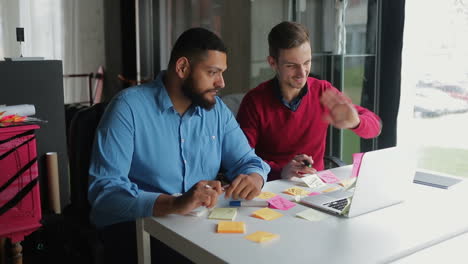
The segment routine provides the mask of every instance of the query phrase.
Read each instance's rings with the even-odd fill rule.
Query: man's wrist
[[[258,187],[261,188],[263,187],[265,179],[264,181],[264,179],[260,174],[256,173],[252,173],[248,175],[250,176],[254,176],[252,177],[257,178],[257,182],[259,183]]]
[[[176,202],[177,197],[165,194],[161,194],[156,200],[153,207],[153,216],[162,216],[174,213],[177,213]]]
[[[358,116],[357,120],[357,124],[350,128],[352,130],[356,129],[360,126],[361,122],[360,118]]]

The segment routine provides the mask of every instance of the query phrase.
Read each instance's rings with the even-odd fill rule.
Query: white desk
[[[149,235],[154,236],[196,263],[289,263],[293,260],[297,263],[385,263],[399,259],[468,231],[468,213],[461,199],[468,201],[468,186],[466,180],[449,190],[444,190],[413,184],[411,196],[403,203],[349,219],[331,216],[319,222],[312,222],[295,217],[295,213],[308,208],[299,204],[287,211],[280,211],[284,216],[272,221],[266,221],[248,216],[259,208],[247,207],[240,208],[235,221],[245,221],[247,229],[246,234],[219,234],[215,232],[218,220],[211,220],[206,217],[197,217],[173,215],[141,219],[137,221],[137,234],[140,263],[150,263]],[[258,244],[245,239],[244,236],[256,231],[265,231],[280,234],[280,239],[263,244]],[[280,192],[292,185],[291,182],[280,180],[265,184],[264,190],[275,192],[285,197],[292,198]],[[343,177],[350,174],[351,166],[334,169],[335,176]],[[217,207],[227,206],[227,201],[221,199]]]

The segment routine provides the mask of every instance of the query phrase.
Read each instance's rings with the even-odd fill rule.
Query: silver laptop
[[[352,184],[348,190],[344,189],[319,195],[306,197],[300,200],[302,204],[328,212],[347,217],[352,217],[376,210],[402,202],[405,194],[412,183],[415,171],[414,155],[403,151],[399,148],[395,147],[388,148],[364,153],[356,181]]]

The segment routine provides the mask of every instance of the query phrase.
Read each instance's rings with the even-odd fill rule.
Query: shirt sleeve
[[[237,116],[237,120],[249,143],[252,148],[255,148],[258,142],[259,130],[259,118],[256,106],[252,98],[248,93],[243,99],[240,105],[239,110]],[[280,175],[283,168],[273,161],[263,160],[270,166],[272,175]],[[274,178],[280,178],[279,177]]]
[[[360,137],[367,139],[377,137],[381,133],[382,123],[380,118],[374,113],[366,108],[356,105],[354,106],[358,113],[360,120],[360,124],[355,128],[350,130]],[[326,89],[333,89],[335,92],[343,94],[339,90],[332,86],[330,83],[326,82]]]
[[[360,124],[355,128],[350,130],[357,135],[363,138],[367,139],[377,137],[381,133],[382,125],[381,120],[376,114],[369,110],[361,106],[355,105],[355,107],[358,112],[360,120]]]
[[[233,115],[221,101],[219,101],[222,105],[221,111],[223,116],[222,120],[224,120],[225,130],[222,143],[222,167],[226,169],[226,176],[232,181],[238,174],[246,174],[257,173],[262,176],[265,183],[270,169],[269,165],[256,155],[253,149],[248,143],[247,139]]]
[[[90,178],[90,183],[88,195],[88,199],[91,205],[91,219],[96,226],[100,227],[120,222],[133,220],[137,218],[151,216],[154,203],[157,198],[160,194],[156,193],[147,192],[140,190],[136,184],[131,182],[128,177],[129,171],[131,166],[134,146],[133,141],[134,136],[133,115],[132,110],[124,98],[118,97],[108,107],[100,122],[96,132],[92,153],[89,172]]]
[[[256,147],[258,141],[258,137],[259,121],[258,115],[255,103],[252,100],[252,98],[248,93],[241,102],[237,115],[237,120],[246,137],[247,137],[248,142],[252,148]]]

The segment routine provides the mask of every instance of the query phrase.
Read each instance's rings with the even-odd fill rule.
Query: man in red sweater
[[[350,129],[359,136],[365,138],[372,138],[378,136],[381,130],[381,121],[377,115],[365,108],[352,104],[351,100],[341,93],[328,82],[309,77],[312,56],[309,35],[305,27],[295,22],[283,22],[272,28],[268,36],[269,50],[268,62],[276,74],[275,78],[261,84],[247,93],[243,99],[237,115],[237,119],[251,146],[256,149],[256,154],[262,158],[270,165],[271,171],[267,180],[275,180],[281,178],[301,177],[304,173],[313,173],[325,169],[323,160],[326,143],[327,129],[329,124],[339,129]]]

